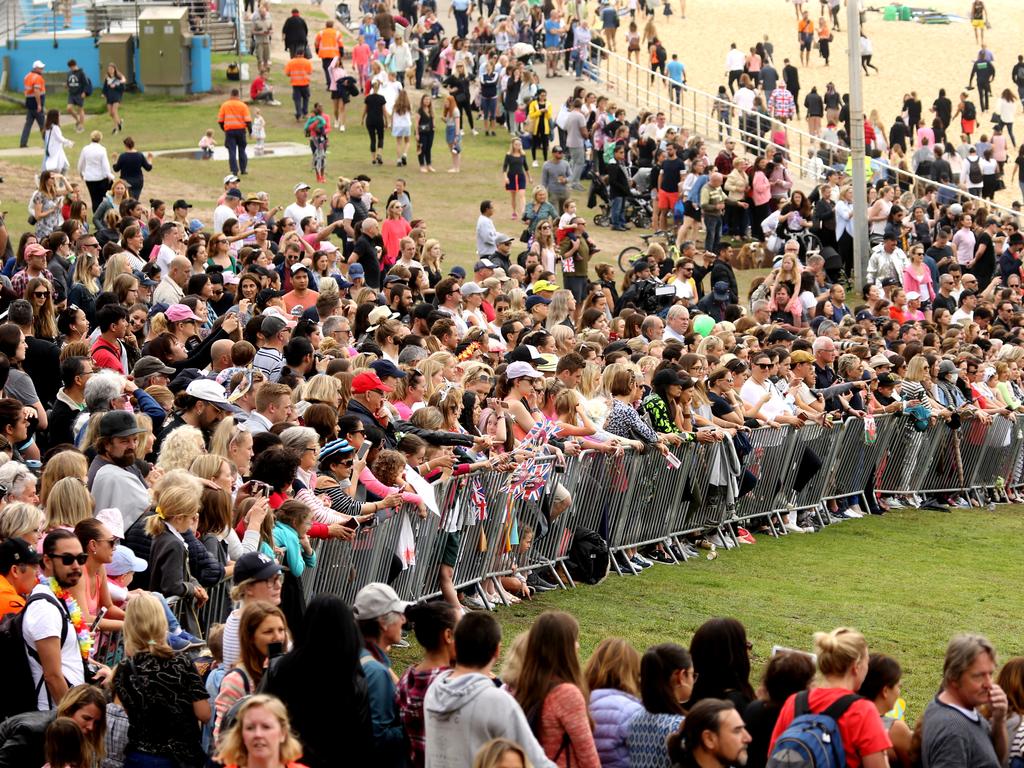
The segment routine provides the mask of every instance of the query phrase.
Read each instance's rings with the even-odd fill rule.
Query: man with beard
[[[107,412],[102,416],[99,427],[99,437],[96,444],[96,456],[91,463],[88,474],[88,484],[98,509],[116,508],[121,511],[126,531],[151,505],[149,492],[141,473],[135,465],[136,455],[137,435],[145,431],[139,427],[133,414],[122,410]]]
[[[183,393],[177,396],[175,403],[178,410],[161,432],[154,449],[158,454],[163,440],[172,431],[180,426],[187,425],[195,427],[201,431],[208,446],[213,431],[227,413],[237,413],[239,409],[228,402],[223,386],[212,380],[200,378],[190,382]]]
[[[86,681],[85,669],[79,645],[79,639],[71,621],[68,604],[71,599],[68,590],[78,584],[87,558],[78,539],[72,531],[59,528],[48,534],[43,544],[43,581],[32,590],[24,612],[22,633],[29,659],[29,665],[38,694],[37,706],[40,711],[55,709],[69,689]],[[109,669],[101,667],[97,677],[101,683],[109,674]]]
[[[691,709],[680,729],[668,737],[668,755],[674,765],[684,768],[725,768],[747,765],[747,749],[752,738],[746,729],[742,718],[731,701],[711,698],[700,701]]]

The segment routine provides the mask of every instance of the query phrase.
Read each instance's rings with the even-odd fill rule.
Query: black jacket
[[[710,283],[709,287],[713,289],[715,282],[723,281],[728,284],[732,303],[738,303],[738,285],[734,270],[731,265],[720,259],[716,259],[711,268],[710,273]]]
[[[75,421],[82,412],[71,407],[61,400],[56,400],[52,408],[48,413],[47,445],[52,446],[67,443],[74,444],[73,426]]]
[[[46,729],[56,716],[56,710],[29,712],[11,717],[0,724],[0,768],[23,768],[27,766],[42,765],[45,761],[44,749]]]

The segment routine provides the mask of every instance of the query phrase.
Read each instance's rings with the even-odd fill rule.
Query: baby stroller
[[[341,25],[347,28],[351,22],[351,12],[347,3],[338,3],[335,8],[335,18]]]

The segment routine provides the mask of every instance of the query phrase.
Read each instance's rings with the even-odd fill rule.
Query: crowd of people
[[[742,499],[758,480],[744,468],[753,430],[799,429],[889,413],[936,431],[1016,416],[1024,407],[1023,236],[1017,218],[903,182],[884,157],[913,148],[914,170],[985,192],[994,149],[971,144],[948,153],[938,133],[876,131],[868,217],[873,246],[867,274],[853,287],[849,169],[829,168],[807,196],[788,175],[782,134],[751,158],[729,138],[712,158],[705,138],[674,129],[662,113],[636,115],[581,85],[562,105],[554,105],[517,43],[545,48],[548,74],[587,72],[589,21],[517,0],[495,27],[455,0],[456,35],[447,37],[432,7],[398,5],[406,26],[385,6],[367,9],[349,59],[331,24],[310,43],[306,22],[294,11],[283,27],[296,116],[322,159],[331,120],[340,134],[349,97],[364,93],[373,162],[382,164],[383,129],[391,127],[401,168],[415,132],[420,171],[431,173],[436,83],[455,171],[478,87],[484,133],[495,133],[499,116],[513,137],[503,168],[516,234],[502,233],[494,199],[480,201],[472,268],[445,264],[444,224],[415,217],[412,199],[430,191],[404,179],[340,178],[333,192],[296,182],[289,201],[246,190],[247,106],[238,98],[220,112],[234,162],[213,209],[141,198],[145,174],[160,171],[130,140],[112,166],[97,131],[80,153],[74,182],[57,110],[45,114],[47,161],[29,201],[31,227],[17,236],[1,226],[0,453],[0,645],[13,675],[0,729],[0,765],[145,767],[335,765],[347,759],[432,767],[763,766],[794,748],[794,729],[807,713],[831,713],[849,765],[993,766],[1024,760],[1024,661],[1011,659],[994,682],[996,651],[981,636],[957,636],[947,649],[941,691],[917,721],[919,750],[898,710],[900,667],[851,628],[815,635],[815,657],[797,651],[774,654],[756,691],[746,630],[734,619],[712,619],[696,632],[688,648],[667,642],[640,653],[622,638],[605,638],[581,666],[576,619],[548,611],[502,655],[501,627],[486,606],[527,600],[558,587],[537,569],[458,589],[454,576],[464,544],[439,507],[436,491],[489,472],[507,475],[541,454],[560,464],[581,453],[670,452],[686,443],[727,445],[739,460],[712,483],[708,498]],[[326,543],[365,540],[370,528],[408,512],[436,525],[436,599],[409,605],[385,582],[370,583],[349,604],[329,593],[306,598],[303,575],[337,564],[321,561]],[[606,198],[613,227],[622,231],[637,169],[650,169],[646,182],[656,225],[675,230],[665,245],[653,241],[623,277],[603,261],[581,209]],[[791,506],[784,525],[791,534],[903,505],[969,506],[981,500],[952,493],[926,499],[878,494],[872,478],[814,518]],[[784,77],[770,88],[771,56],[734,57],[744,132],[760,98],[767,113],[798,107]],[[613,555],[626,575],[677,561],[727,541],[713,529]],[[766,241],[775,262],[742,290],[737,274],[747,237]],[[263,89],[271,88],[268,10],[250,9]],[[511,554],[523,560],[544,531],[509,519]],[[549,523],[573,508],[573,494],[555,481],[540,513]],[[399,677],[388,653],[406,644],[408,621],[423,656]],[[605,46],[614,50],[618,16],[650,9],[604,5],[599,10]],[[313,53],[320,58],[334,111],[310,101]],[[823,467],[809,448],[792,484],[798,493]],[[821,97],[826,132],[843,122],[841,100]],[[116,70],[107,74],[115,130],[123,85]],[[686,77],[654,36],[654,55],[673,77]],[[207,632],[215,589],[231,598]],[[42,109],[42,65],[34,70],[32,108]],[[405,86],[425,89],[415,120]],[[395,551],[389,582],[408,564],[408,553]],[[757,519],[741,542],[772,526]],[[626,47],[640,42],[633,22]]]

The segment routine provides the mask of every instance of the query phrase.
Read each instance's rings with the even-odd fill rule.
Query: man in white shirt
[[[40,711],[55,709],[69,689],[85,682],[85,669],[75,628],[72,624],[66,603],[54,594],[50,580],[63,592],[77,585],[83,574],[86,556],[78,539],[72,531],[58,528],[47,535],[43,545],[42,571],[46,581],[33,588],[24,612],[22,633],[28,655],[29,666],[38,695],[37,706]]]
[[[291,396],[292,392],[288,385],[268,382],[264,382],[256,391],[254,410],[250,413],[246,423],[247,430],[252,434],[268,431],[275,423],[284,422],[293,422],[295,414]]]
[[[310,186],[301,182],[296,184],[293,190],[295,197],[295,202],[288,206],[284,212],[284,216],[291,218],[294,222],[297,230],[301,231],[301,223],[304,218],[308,217],[312,217],[316,218],[317,214],[316,208],[308,202]]]
[[[480,205],[480,213],[476,227],[476,247],[478,256],[482,258],[492,256],[495,252],[498,241],[503,235],[497,231],[493,222],[494,208],[492,201],[484,200]]]
[[[674,340],[686,347],[685,334],[689,327],[690,318],[688,310],[684,305],[676,304],[669,308],[666,318],[666,325],[662,337],[664,341]]]
[[[884,237],[883,242],[874,249],[869,258],[867,273],[867,282],[882,286],[882,281],[888,278],[893,278],[902,283],[904,271],[908,263],[908,259],[904,251],[898,247],[896,237],[891,233],[887,233]]]
[[[743,51],[738,49],[735,43],[732,43],[726,57],[725,63],[726,73],[728,76],[728,84],[731,94],[736,94],[734,83],[739,82],[741,76],[742,76],[745,64],[745,57]]]
[[[168,305],[180,303],[184,295],[184,288],[189,278],[191,271],[191,264],[185,256],[175,256],[169,261],[166,273],[153,293],[153,300],[154,304],[162,303]]]
[[[231,188],[226,192],[224,201],[215,208],[213,216],[213,231],[219,233],[223,231],[223,227],[225,222],[232,218],[237,219],[240,214],[238,210],[242,200],[242,194],[240,190],[236,188]]]
[[[974,290],[964,289],[959,298],[959,306],[956,312],[952,316],[950,322],[963,325],[973,322],[973,313],[977,303],[977,296]]]
[[[179,255],[183,256],[185,252],[181,248],[182,229],[177,222],[166,222],[160,226],[161,244],[156,257],[156,261],[161,270],[161,276],[167,276],[171,261]]]

